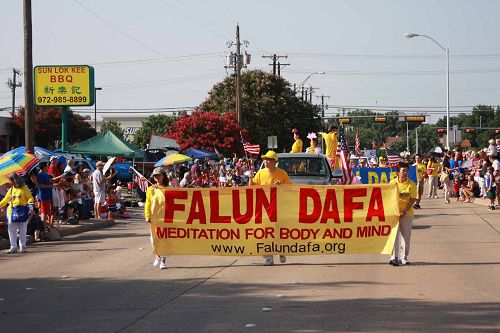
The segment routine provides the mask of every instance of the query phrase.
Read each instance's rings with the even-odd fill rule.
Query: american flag
[[[388,162],[389,167],[394,168],[392,167],[397,167],[397,166],[399,163],[404,161],[395,151],[389,148],[386,148],[386,151]]]
[[[358,133],[356,133],[355,142],[355,152],[357,157],[361,157],[361,143],[360,139],[358,135]]]
[[[259,144],[251,144],[242,138],[242,141],[245,152],[249,153],[250,154],[256,155],[260,154],[260,148]]]
[[[147,179],[138,171],[134,168],[132,167],[129,169],[132,169],[134,171],[133,180],[138,186],[141,190],[142,192],[146,192],[149,186],[149,183]]]
[[[342,185],[348,184],[352,184],[353,174],[350,165],[348,157],[348,145],[344,131],[342,125],[339,130],[339,135],[337,151],[337,157],[340,161],[340,166],[343,174],[341,180]]]

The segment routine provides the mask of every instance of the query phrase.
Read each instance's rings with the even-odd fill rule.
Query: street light
[[[94,128],[97,134],[97,91],[99,91],[103,89],[100,87],[95,87],[94,104],[95,109],[94,116],[95,116],[94,121]]]
[[[447,117],[446,124],[446,148],[449,149],[450,145],[449,146],[450,124],[449,95],[449,49],[443,46],[431,37],[426,35],[413,33],[406,33],[403,35],[407,38],[420,37],[424,37],[431,40],[445,52],[446,60],[446,119]]]
[[[317,75],[322,75],[327,74],[323,71],[319,72],[315,72],[310,74],[299,84],[297,88],[298,88],[299,91],[300,89],[306,82],[311,76],[315,75],[319,74]]]

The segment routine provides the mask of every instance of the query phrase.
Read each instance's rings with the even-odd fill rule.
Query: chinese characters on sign
[[[35,90],[34,88],[35,103],[40,106],[88,106],[94,104],[94,72],[93,67],[85,65],[78,65],[70,66],[62,65],[60,66],[36,66],[34,69],[34,74]]]

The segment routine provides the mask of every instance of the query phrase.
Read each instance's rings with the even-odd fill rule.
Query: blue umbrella
[[[46,149],[41,147],[35,146],[34,149],[34,154],[37,158],[42,159],[45,157],[49,157],[55,154],[52,153],[52,152]],[[26,152],[26,148],[25,146],[21,146],[5,153],[4,155],[12,154],[16,153],[21,154],[25,154]]]

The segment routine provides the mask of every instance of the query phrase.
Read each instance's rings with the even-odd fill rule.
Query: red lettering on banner
[[[246,199],[246,210],[244,214],[241,213],[239,190],[233,190],[232,193],[233,217],[236,223],[241,224],[246,224],[252,219],[253,215],[253,189],[245,189]]]
[[[176,204],[175,201],[177,199],[185,200],[189,197],[187,191],[175,191],[167,190],[164,192],[165,200],[165,210],[164,223],[173,223],[173,219],[175,211],[185,211],[185,204]]]
[[[189,214],[187,219],[186,224],[192,224],[195,219],[199,220],[200,225],[201,224],[206,224],[206,214],[203,199],[202,192],[198,190],[192,192],[192,197]]]
[[[299,194],[299,223],[315,223],[319,219],[321,212],[321,200],[318,191],[312,188],[301,188]],[[308,214],[308,199],[312,199],[313,204],[313,208],[311,214]]]
[[[255,209],[255,224],[262,224],[262,208],[265,209],[269,218],[270,222],[277,222],[277,187],[272,187],[269,189],[270,193],[270,198],[267,198],[266,194],[263,188],[257,188],[255,191],[256,196]]]
[[[209,195],[210,197],[210,223],[231,223],[231,216],[221,216],[220,214],[219,193],[216,189],[215,191],[210,191]]]
[[[377,217],[379,221],[385,221],[385,216],[383,203],[382,196],[381,188],[377,187],[375,187],[372,191],[369,203],[368,210],[366,218],[366,221],[372,221],[373,217]]]
[[[327,189],[326,193],[325,202],[321,219],[320,223],[327,223],[329,219],[334,219],[334,223],[340,223],[340,219],[338,210],[338,206],[336,197],[336,193],[334,189]]]
[[[353,210],[357,209],[358,211],[363,209],[363,202],[357,202],[353,201],[354,198],[359,197],[366,197],[367,193],[367,188],[354,188],[350,189],[345,187],[344,192],[344,222],[353,222]]]

